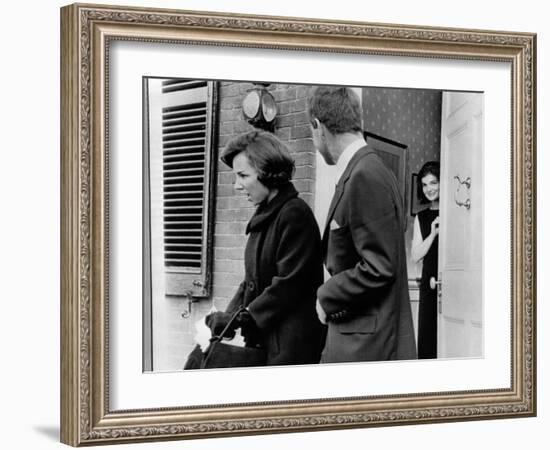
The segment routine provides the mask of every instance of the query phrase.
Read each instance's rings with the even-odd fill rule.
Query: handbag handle
[[[208,353],[204,357],[201,363],[200,369],[206,368],[206,366],[211,356],[212,344],[216,342],[220,342],[225,334],[241,312],[247,308],[241,307],[235,312],[227,324],[219,335],[210,338],[210,344],[208,348]]]
[[[222,340],[225,334],[230,328],[234,321],[237,319],[238,315],[246,309],[245,307],[241,307],[235,312],[227,324],[219,335],[215,336],[213,336],[210,340],[210,342],[218,341]]]

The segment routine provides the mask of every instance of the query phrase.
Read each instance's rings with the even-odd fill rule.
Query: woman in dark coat
[[[246,346],[265,348],[267,355],[267,365],[300,364],[318,363],[325,339],[325,327],[319,323],[315,309],[316,291],[323,281],[320,233],[312,211],[304,201],[298,197],[298,193],[290,181],[294,168],[294,163],[286,146],[273,135],[265,132],[253,131],[239,136],[229,143],[222,156],[222,161],[233,169],[236,176],[235,189],[244,193],[257,208],[246,229],[249,236],[245,250],[245,277],[225,312],[216,312],[206,317],[206,323],[215,335],[219,334],[234,313],[242,307],[247,308],[239,317],[236,326],[240,327]]]
[[[418,322],[418,359],[425,359],[437,358],[437,291],[430,286],[430,280],[433,276],[437,280],[438,254],[439,215],[439,186],[440,166],[438,162],[430,161],[423,165],[418,175],[417,196],[422,203],[429,204],[428,208],[419,212],[415,218],[411,253],[412,259],[416,262],[422,261],[422,271],[420,287]]]

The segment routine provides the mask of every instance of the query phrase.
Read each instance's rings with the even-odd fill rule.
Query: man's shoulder
[[[364,178],[376,180],[383,180],[387,179],[388,173],[388,169],[382,160],[375,151],[367,148],[369,147],[363,147],[357,155],[357,159],[350,172],[350,178],[353,180]]]
[[[360,149],[357,153],[357,161],[354,168],[362,170],[372,171],[375,172],[385,168],[386,167],[379,155],[374,150],[367,146]]]

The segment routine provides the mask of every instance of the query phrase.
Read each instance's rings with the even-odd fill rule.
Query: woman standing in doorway
[[[431,161],[424,164],[419,173],[417,180],[417,194],[421,203],[429,204],[429,207],[419,212],[415,218],[411,253],[412,259],[416,262],[422,261],[422,273],[421,277],[418,322],[418,359],[425,359],[437,358],[437,290],[430,287],[430,280],[433,276],[437,280],[438,252],[439,216],[439,188],[440,166],[439,162]]]

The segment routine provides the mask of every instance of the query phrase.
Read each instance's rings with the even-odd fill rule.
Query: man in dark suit
[[[404,218],[401,198],[394,175],[367,145],[362,135],[362,111],[359,98],[353,90],[343,87],[320,86],[313,89],[309,98],[308,111],[312,128],[314,145],[328,165],[336,165],[337,179],[335,193],[330,205],[323,236],[323,255],[327,269],[331,276],[317,291],[317,310],[320,321],[329,327],[321,362],[373,361],[417,358],[409,296],[404,239]]]

